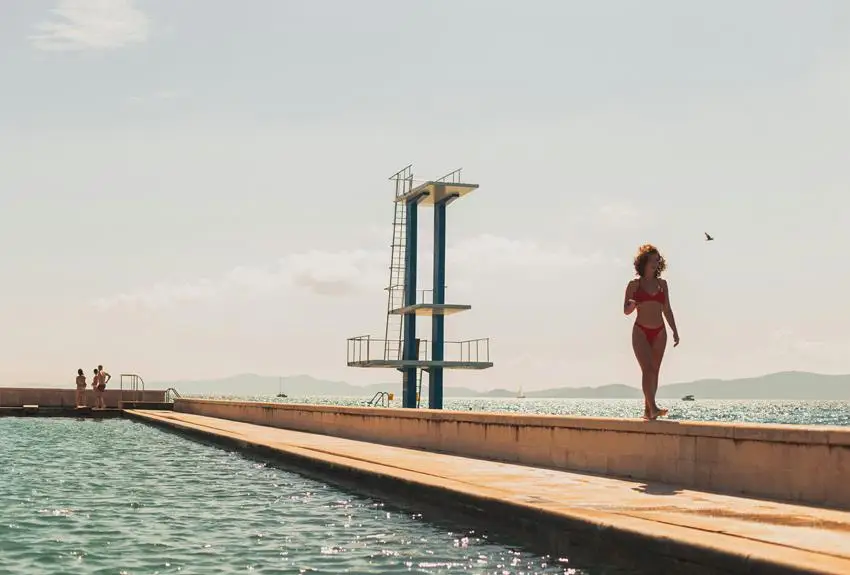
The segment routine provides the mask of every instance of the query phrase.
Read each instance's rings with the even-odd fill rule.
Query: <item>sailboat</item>
[[[522,390],[522,386],[520,386],[518,390],[517,397],[518,398],[524,398],[526,397]]]
[[[282,391],[282,377],[279,377],[279,392],[276,397],[281,398],[285,398],[289,397]]]

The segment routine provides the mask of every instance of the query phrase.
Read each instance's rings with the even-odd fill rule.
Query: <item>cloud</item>
[[[597,214],[597,218],[599,222],[607,226],[620,228],[634,226],[645,217],[645,214],[638,208],[630,203],[623,201],[616,201],[600,205]]]
[[[148,17],[134,6],[132,0],[59,0],[57,7],[51,11],[56,18],[39,23],[36,27],[37,33],[30,36],[30,40],[37,49],[48,51],[70,51],[120,48],[132,43],[142,43],[148,40],[150,24]]]
[[[296,289],[322,296],[346,296],[365,290],[383,286],[387,278],[387,262],[389,255],[381,252],[361,250],[353,251],[327,252],[315,250],[303,253],[285,256],[273,264],[261,267],[237,267],[215,280],[203,279],[181,283],[159,284],[133,292],[95,299],[91,304],[97,309],[105,311],[117,308],[137,308],[162,309],[181,303],[210,301],[236,294],[249,295],[259,295],[277,292],[288,289]]]
[[[327,297],[341,297],[383,289],[388,281],[389,252],[385,250],[355,250],[332,252],[314,250],[307,252],[287,255],[271,265],[260,267],[237,267],[216,280],[204,279],[184,283],[158,284],[138,291],[100,298],[91,303],[95,308],[102,311],[127,307],[154,309],[166,308],[179,303],[211,301],[231,295],[262,295],[292,289]],[[563,248],[550,249],[528,240],[513,240],[491,235],[483,235],[462,241],[448,248],[449,265],[459,265],[461,269],[481,273],[523,270],[524,275],[530,270],[552,273],[569,268],[609,263],[615,261],[598,254],[586,256],[575,254]],[[431,255],[423,245],[419,260],[420,270],[431,269]],[[463,277],[451,282],[456,286],[463,283]]]
[[[812,359],[825,360],[842,360],[850,356],[850,340],[845,339],[832,341],[807,337],[789,328],[779,328],[770,334],[771,339],[782,352],[794,354]]]
[[[515,240],[488,234],[484,234],[477,237],[466,240],[448,249],[448,262],[488,269],[501,268],[534,268],[553,271],[572,267],[605,263],[610,260],[601,254],[579,255],[564,247],[548,248],[530,240]]]
[[[150,104],[154,104],[160,102],[164,102],[177,100],[185,98],[189,95],[185,92],[180,90],[160,90],[148,96],[133,96],[126,99],[126,104],[135,106],[149,103]]]

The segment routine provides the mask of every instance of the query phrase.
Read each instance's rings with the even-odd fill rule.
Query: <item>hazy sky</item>
[[[446,384],[480,388],[638,383],[639,372],[630,347],[631,319],[622,315],[622,296],[637,245],[655,242],[668,258],[671,296],[683,343],[668,351],[663,381],[754,375],[788,369],[850,373],[848,245],[850,238],[850,2],[834,1],[605,2],[466,0],[253,1],[193,0],[29,0],[0,6],[0,229],[5,265],[0,314],[0,384],[72,381],[76,369],[102,363],[113,373],[139,372],[148,380],[212,377],[248,372],[281,376],[301,373],[359,383],[397,380],[396,372],[345,367],[346,337],[368,333],[383,336],[393,203],[389,174],[413,162],[417,179],[435,178],[457,167],[481,188],[449,208],[448,299],[474,308],[447,320],[447,339],[491,337],[493,370],[446,375]],[[430,288],[429,249],[431,210],[423,210],[420,288]],[[430,325],[420,321],[422,337],[430,338]],[[703,230],[718,238],[704,243]]]

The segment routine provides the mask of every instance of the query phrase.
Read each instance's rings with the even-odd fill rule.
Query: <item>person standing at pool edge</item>
[[[667,414],[667,410],[657,406],[656,399],[660,367],[667,344],[667,333],[665,327],[665,318],[673,333],[674,347],[679,344],[679,336],[669,298],[669,287],[667,281],[661,278],[661,274],[666,268],[666,262],[656,247],[650,244],[646,244],[640,247],[634,261],[634,268],[638,277],[628,283],[625,294],[624,313],[629,316],[637,309],[637,315],[632,331],[632,347],[642,372],[642,385],[645,401],[644,419],[652,420]]]
[[[100,365],[98,368],[94,368],[93,373],[94,371],[92,386],[95,392],[95,408],[105,409],[105,405],[103,397],[105,386],[104,374]]]
[[[102,365],[98,365],[98,371],[101,378],[101,382],[105,389],[105,386],[109,381],[111,379],[111,375],[107,372],[105,372],[103,367]]]
[[[77,370],[76,385],[76,394],[75,399],[76,407],[81,407],[86,405],[85,396],[86,388],[87,384],[85,375],[82,368]]]

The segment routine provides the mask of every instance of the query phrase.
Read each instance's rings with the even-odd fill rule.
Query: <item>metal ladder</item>
[[[384,360],[400,360],[402,353],[402,342],[403,315],[389,313],[393,310],[403,307],[404,303],[406,256],[406,207],[404,202],[395,201],[391,249],[390,276],[387,288],[388,294],[387,313],[384,343]],[[409,165],[389,178],[395,183],[395,198],[397,199],[411,190],[413,183],[412,165]]]
[[[421,407],[421,391],[423,375],[424,370],[419,368],[417,375],[416,396],[417,400],[416,405],[417,408]]]

